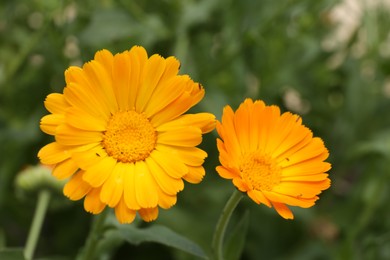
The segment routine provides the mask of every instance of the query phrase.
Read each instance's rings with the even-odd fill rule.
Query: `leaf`
[[[110,255],[118,248],[124,243],[124,238],[116,229],[114,230],[109,230],[104,233],[104,237],[100,240],[97,247],[97,251],[96,255],[102,256],[103,259],[111,259]],[[103,257],[106,256],[105,258]]]
[[[25,260],[23,252],[24,254],[23,248],[3,248],[5,249],[0,249],[0,259],[13,260]]]
[[[356,145],[354,149],[352,149],[353,153],[352,156],[364,156],[368,154],[379,154],[387,157],[390,158],[390,132],[387,128],[386,130],[376,133],[370,140],[366,141],[360,142]]]
[[[207,257],[204,251],[196,244],[187,238],[183,236],[178,234],[170,229],[164,226],[158,225],[154,225],[147,228],[137,228],[131,225],[126,226],[119,226],[118,228],[120,233],[124,238],[128,242],[135,245],[138,245],[144,242],[155,242],[184,251],[193,255],[206,259]]]
[[[240,259],[245,243],[249,222],[249,211],[247,210],[243,215],[242,217],[230,234],[227,239],[224,248],[224,255],[226,260],[235,260]]]

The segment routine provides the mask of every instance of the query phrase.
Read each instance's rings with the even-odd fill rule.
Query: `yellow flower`
[[[300,116],[287,112],[280,115],[280,109],[276,106],[266,106],[263,101],[254,101],[246,99],[234,113],[229,105],[224,108],[222,122],[217,122],[217,130],[221,139],[217,139],[217,144],[220,155],[219,159],[221,163],[216,169],[220,176],[227,179],[232,179],[233,183],[240,191],[245,192],[254,202],[272,207],[285,219],[294,219],[291,210],[285,205],[296,206],[307,208],[313,206],[322,190],[329,188],[330,180],[326,173],[332,166],[325,161],[329,154],[321,139],[313,136],[312,132],[302,124]]]
[[[196,146],[202,142],[202,134],[212,131],[215,126],[215,117],[208,113],[184,114],[204,97],[204,89],[200,84],[192,81],[188,75],[178,75],[179,63],[173,56],[165,59],[158,55],[148,56],[143,47],[135,46],[129,51],[113,55],[107,49],[97,52],[93,60],[80,67],[71,67],[65,72],[66,86],[62,94],[57,93],[48,95],[44,105],[51,114],[44,116],[41,121],[41,130],[55,137],[55,141],[42,148],[38,154],[42,164],[55,165],[53,175],[60,179],[70,178],[64,188],[64,194],[72,200],[84,199],[84,210],[98,215],[107,205],[114,209],[117,219],[122,223],[132,223],[137,213],[146,221],[156,220],[159,208],[168,209],[176,203],[176,194],[184,188],[183,180],[192,183],[200,183],[205,173],[202,165],[207,154]]]

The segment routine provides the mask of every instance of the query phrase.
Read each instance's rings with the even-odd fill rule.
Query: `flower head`
[[[224,108],[222,122],[217,122],[217,130],[221,139],[217,139],[217,145],[220,154],[219,158],[221,163],[216,169],[220,176],[227,179],[232,179],[233,183],[240,191],[245,192],[254,201],[259,204],[263,203],[269,207],[273,207],[283,218],[292,219],[293,215],[291,211],[286,205],[295,206],[306,208],[313,206],[319,194],[330,186],[330,180],[326,173],[332,166],[325,161],[329,154],[321,139],[313,136],[312,132],[303,125],[299,116],[288,112],[281,114],[278,106],[266,106],[263,101],[254,101],[246,99],[234,113],[229,105]]]
[[[208,113],[184,114],[204,97],[204,89],[200,84],[192,81],[188,75],[178,75],[179,63],[174,57],[164,58],[158,55],[148,56],[143,47],[135,46],[129,51],[113,55],[109,51],[103,50],[96,53],[94,59],[81,67],[71,67],[65,72],[66,86],[62,94],[57,93],[48,95],[45,102],[45,106],[51,114],[44,116],[41,121],[41,130],[54,137],[55,141],[40,149],[38,156],[43,164],[54,165],[53,175],[60,179],[70,178],[63,190],[65,195],[72,200],[84,199],[84,210],[98,215],[106,206],[115,208],[116,217],[122,223],[131,223],[137,212],[146,222],[157,219],[159,207],[166,209],[176,204],[176,194],[184,188],[183,180],[193,183],[200,183],[205,173],[202,165],[207,154],[196,146],[202,142],[202,134],[212,131],[215,125],[214,115]]]

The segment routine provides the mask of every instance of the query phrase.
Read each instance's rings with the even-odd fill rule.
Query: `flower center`
[[[130,111],[118,112],[114,114],[108,122],[107,129],[104,135],[102,144],[108,154],[119,161],[126,163],[139,161],[147,158],[155,147],[156,139],[156,131],[144,114],[140,114],[132,110]]]
[[[275,185],[279,184],[281,176],[281,168],[277,164],[275,160],[268,155],[261,152],[257,151],[244,156],[240,163],[239,169],[242,177],[247,183],[252,185],[253,189],[258,190],[264,190],[268,191],[272,190]]]

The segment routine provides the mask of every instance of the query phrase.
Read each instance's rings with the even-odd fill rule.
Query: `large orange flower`
[[[232,180],[235,186],[242,192],[246,192],[251,199],[259,204],[263,203],[269,207],[273,206],[283,218],[292,219],[293,215],[291,211],[286,205],[297,206],[305,208],[313,206],[319,194],[330,186],[330,180],[326,173],[332,166],[325,161],[329,154],[321,139],[313,136],[312,132],[306,127],[302,125],[300,117],[288,112],[281,114],[278,106],[267,106],[261,101],[254,102],[250,99],[246,99],[234,113],[230,106],[224,108],[222,122],[217,122],[217,130],[221,139],[217,139],[217,144],[220,154],[219,158],[221,163],[216,169],[221,177]]]
[[[41,130],[55,137],[55,141],[42,148],[38,155],[43,164],[55,165],[53,175],[60,179],[70,178],[64,188],[64,194],[72,200],[84,199],[85,210],[97,215],[107,206],[115,208],[116,217],[122,223],[131,223],[137,213],[146,221],[156,220],[159,207],[167,209],[176,203],[176,194],[184,188],[183,180],[193,183],[200,183],[205,173],[202,165],[207,154],[196,146],[201,143],[203,134],[213,130],[215,123],[214,115],[207,113],[183,114],[203,98],[204,90],[200,84],[192,81],[188,75],[178,75],[179,63],[173,56],[165,59],[158,55],[148,56],[144,48],[138,46],[114,56],[107,49],[97,52],[94,59],[81,67],[71,67],[65,72],[66,86],[62,94],[49,94],[44,104],[51,114],[43,117],[41,121]]]

